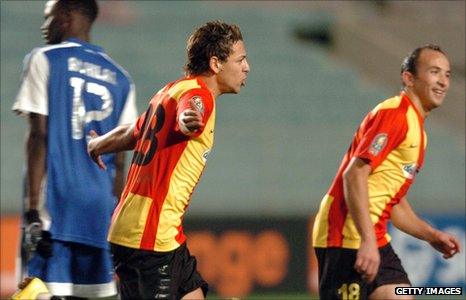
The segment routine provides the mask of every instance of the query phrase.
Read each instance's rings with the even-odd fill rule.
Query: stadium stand
[[[399,87],[390,82],[386,85],[367,80],[363,72],[350,68],[347,62],[334,54],[344,52],[338,46],[338,34],[335,34],[335,48],[329,48],[318,43],[302,41],[293,34],[298,25],[306,23],[343,31],[339,25],[345,18],[329,9],[322,13],[323,7],[312,8],[292,5],[280,10],[272,4],[261,6],[239,2],[226,3],[212,2],[159,2],[155,5],[141,0],[123,7],[133,17],[120,24],[103,20],[97,26],[95,36],[116,59],[130,71],[138,87],[138,103],[140,111],[145,109],[146,101],[165,81],[182,74],[185,40],[194,27],[209,19],[222,19],[240,24],[244,33],[252,70],[244,94],[233,100],[228,95],[219,99],[217,142],[202,184],[196,193],[193,205],[192,214],[253,213],[258,210],[272,214],[306,214],[314,209],[329,183],[354,130],[363,116],[380,100],[396,92]],[[22,56],[34,45],[40,43],[38,26],[41,22],[41,3],[33,2],[29,5],[2,2],[2,88],[2,187],[2,209],[6,212],[19,212],[21,170],[23,153],[24,122],[14,117],[9,108],[14,98],[18,84]],[[442,209],[452,211],[464,205],[464,138],[454,132],[462,123],[456,119],[453,123],[429,122],[430,141],[426,166],[413,195],[421,209],[436,208],[435,200],[448,193],[451,205]],[[403,54],[399,52],[393,67],[383,73],[398,82],[398,67]],[[445,110],[460,111],[449,96]],[[442,152],[446,144],[450,154],[447,158],[437,154]],[[382,54],[374,65],[385,62]],[[353,47],[347,42],[344,50]],[[437,176],[428,176],[434,169]],[[446,184],[441,178],[451,178]],[[369,61],[369,53],[362,56]]]

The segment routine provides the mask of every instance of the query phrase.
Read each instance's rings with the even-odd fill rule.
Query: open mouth
[[[442,96],[445,95],[445,91],[443,90],[437,89],[433,89],[434,94],[438,96]]]

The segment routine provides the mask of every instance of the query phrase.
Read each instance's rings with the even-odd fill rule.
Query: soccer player
[[[313,241],[319,265],[319,291],[321,299],[394,299],[398,299],[394,292],[394,286],[410,286],[410,282],[406,273],[390,244],[390,237],[387,233],[387,223],[390,219],[398,229],[417,238],[427,241],[446,258],[450,258],[461,250],[456,237],[436,229],[418,217],[411,207],[406,197],[409,188],[423,164],[427,138],[424,129],[424,121],[431,111],[442,104],[448,90],[450,81],[450,67],[448,59],[439,46],[429,45],[416,49],[403,60],[401,71],[403,89],[400,95],[386,100],[374,108],[364,119],[354,135],[351,146],[344,157],[334,181],[321,203],[313,230]]]
[[[154,95],[146,112],[131,126],[120,126],[100,137],[93,133],[94,138],[89,142],[88,151],[93,160],[104,169],[106,165],[99,155],[111,152],[135,149],[125,188],[113,216],[109,234],[117,274],[120,280],[121,299],[203,299],[206,295],[208,286],[196,269],[196,260],[188,251],[182,221],[193,191],[200,178],[213,145],[217,97],[226,93],[239,93],[246,80],[249,70],[244,42],[239,27],[218,21],[211,21],[198,28],[188,39],[187,50],[186,76],[167,84]]]
[[[28,264],[28,275],[45,281],[51,293],[58,296],[104,297],[116,294],[110,248],[106,238],[112,214],[123,186],[123,172],[124,158],[123,154],[102,157],[108,166],[107,172],[102,172],[87,156],[87,132],[92,129],[102,135],[120,124],[132,123],[137,117],[134,85],[128,74],[99,47],[89,42],[91,27],[98,14],[98,6],[95,0],[60,0],[47,2],[44,10],[45,21],[41,29],[48,46],[36,48],[26,56],[22,80],[13,110],[29,118],[29,131],[26,144],[27,156],[26,210],[24,217],[26,236],[30,236],[28,246],[36,249]]]

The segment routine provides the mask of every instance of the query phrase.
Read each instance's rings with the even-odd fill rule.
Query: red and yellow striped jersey
[[[215,100],[205,84],[199,77],[187,77],[168,84],[151,98],[148,110],[140,116],[136,123],[134,134],[137,140],[132,161],[123,193],[113,215],[109,233],[109,242],[132,248],[164,252],[176,249],[186,240],[181,223],[192,193],[199,180],[205,166],[207,157],[213,145],[215,116]],[[177,117],[186,109],[194,105],[203,115],[204,128],[198,130],[194,136],[189,137],[183,134],[178,127]]]
[[[361,158],[371,165],[372,171],[368,179],[369,207],[370,217],[373,222],[379,248],[391,241],[387,231],[387,222],[390,217],[392,207],[399,203],[400,199],[406,194],[416,174],[422,167],[427,138],[423,127],[423,118],[404,92],[400,95],[386,100],[374,108],[364,119],[354,136],[352,143],[343,160],[330,188],[321,203],[320,208],[315,220],[313,231],[313,247],[337,247],[358,249],[360,244],[360,237],[353,220],[348,211],[344,196],[342,175],[353,157]]]

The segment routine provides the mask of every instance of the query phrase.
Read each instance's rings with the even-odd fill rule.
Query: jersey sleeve
[[[133,134],[133,136],[135,139],[139,139],[141,132],[142,128],[144,124],[147,113],[147,111],[146,111],[138,117],[135,123]]]
[[[136,104],[136,97],[135,84],[131,83],[127,98],[119,120],[119,125],[126,124],[130,124],[132,123],[138,118]]]
[[[405,138],[407,131],[407,123],[405,114],[401,111],[396,109],[386,109],[378,111],[363,127],[362,132],[361,141],[356,149],[354,156],[362,159],[371,165],[372,169],[373,170],[385,160],[388,154],[400,144]]]
[[[35,113],[44,115],[48,115],[48,93],[49,63],[44,53],[36,50],[27,55],[24,60],[23,67],[23,72],[20,87],[14,104],[12,110],[23,115],[31,113]]]
[[[203,117],[202,119],[204,126],[207,122],[213,110],[213,100],[211,94],[207,90],[201,89],[194,89],[184,93],[178,102],[176,115],[177,115],[176,123],[175,127],[175,131],[180,131],[178,123],[178,118],[185,110],[190,109],[200,111]],[[192,137],[196,137],[202,134],[204,127],[201,127]]]

